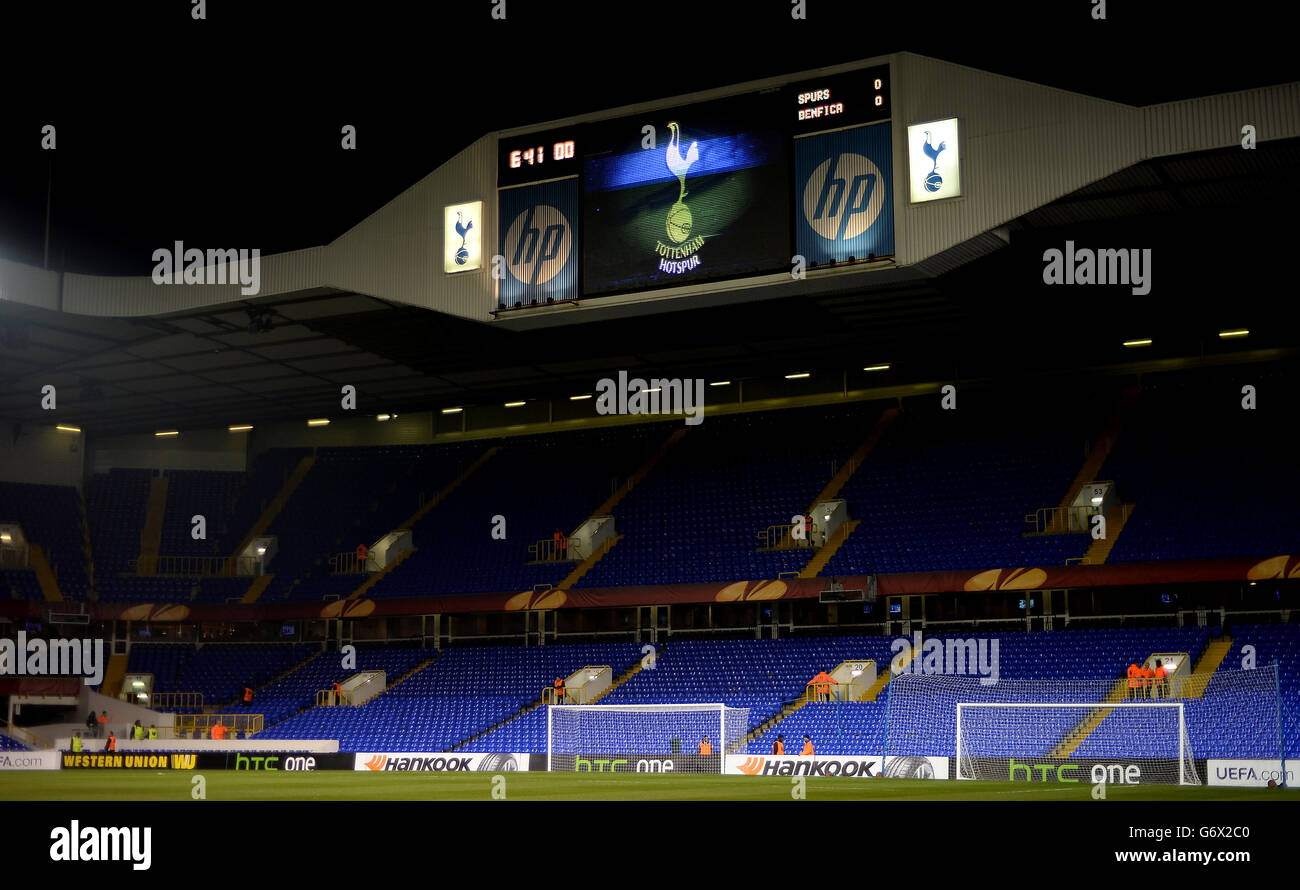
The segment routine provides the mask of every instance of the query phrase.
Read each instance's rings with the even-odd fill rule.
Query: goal
[[[547,728],[547,770],[571,772],[682,772],[723,773],[726,754],[739,752],[747,740],[749,709],[730,707],[722,703],[682,704],[548,705]],[[707,738],[711,753],[700,755],[700,743]]]
[[[1205,759],[1280,760],[1284,747],[1277,665],[1219,672],[1193,675],[1174,689],[1134,696],[1126,679],[1087,681],[1048,679],[1003,679],[993,684],[975,676],[900,674],[891,679],[887,693],[884,754],[886,760],[910,757],[953,758],[952,775],[957,778],[1024,782],[1143,783],[1200,784],[1205,778]]]
[[[1078,782],[1132,784],[1201,784],[1188,741],[1183,702],[1127,702],[1118,704],[1066,702],[958,702],[955,715],[956,779],[1073,783]],[[1079,757],[1079,749],[1085,747],[1092,757]]]

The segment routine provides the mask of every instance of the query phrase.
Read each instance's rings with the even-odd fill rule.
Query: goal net
[[[1179,702],[1125,702],[1115,705],[1088,703],[969,702],[956,704],[956,778],[965,779],[1071,783],[1092,782],[1179,784],[1200,784],[1188,741],[1183,703]],[[1079,747],[1091,746],[1091,758],[1079,754]]]
[[[691,772],[722,773],[725,754],[738,752],[745,744],[748,730],[748,709],[711,703],[701,704],[593,705],[553,705],[548,708],[547,750],[549,771],[590,772]],[[708,753],[700,754],[703,742]]]
[[[1126,679],[1097,682],[1004,679],[992,685],[983,685],[976,676],[901,674],[893,678],[888,689],[885,760],[908,756],[955,758],[954,773],[957,778],[1009,781],[1201,784],[1203,758],[1280,758],[1275,667],[1219,672],[1209,676],[1195,674],[1177,688],[1131,694]]]

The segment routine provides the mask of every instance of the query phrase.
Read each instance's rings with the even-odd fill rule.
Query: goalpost
[[[1277,665],[1190,675],[1185,683],[1171,689],[1130,688],[1126,678],[1082,681],[1050,678],[997,680],[964,675],[911,673],[892,676],[887,693],[884,763],[906,757],[954,758],[953,773],[957,778],[1025,782],[1202,784],[1205,759],[1248,759],[1281,762],[1284,750]]]
[[[723,773],[726,754],[738,752],[744,745],[748,734],[748,708],[732,708],[722,703],[674,704],[548,705],[547,726],[547,769],[553,771],[606,772],[682,772]],[[700,743],[706,739],[712,753],[700,755]]]
[[[957,702],[956,707],[956,779],[1029,781],[1145,783],[1200,785],[1188,740],[1183,702],[1147,701],[1115,703]],[[1048,738],[1061,738],[1049,747],[1043,744]],[[1080,757],[1080,748],[1092,757]],[[1062,735],[1061,726],[1071,727]]]

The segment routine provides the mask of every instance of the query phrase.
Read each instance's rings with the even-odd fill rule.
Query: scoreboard
[[[881,65],[717,100],[498,139],[498,245],[506,266],[497,288],[498,308],[618,294],[788,271],[796,253],[812,264],[867,259],[893,255],[892,147],[889,66]]]
[[[790,85],[787,89],[787,113],[792,130],[796,134],[889,120],[891,116],[888,83],[888,66],[879,66],[863,70]]]

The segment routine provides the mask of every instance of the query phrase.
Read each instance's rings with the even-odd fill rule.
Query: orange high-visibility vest
[[[1137,664],[1133,662],[1127,670],[1129,688],[1137,688],[1140,684],[1139,678],[1141,671]]]
[[[801,750],[801,755],[814,755],[814,748],[812,742],[808,740],[805,744],[802,751]]]
[[[699,755],[712,755],[712,745],[708,742],[701,742],[699,746]]]

